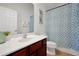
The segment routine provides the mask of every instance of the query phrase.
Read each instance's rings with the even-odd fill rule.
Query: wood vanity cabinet
[[[26,56],[30,55],[27,53],[29,53],[28,48],[24,48],[22,49],[17,51],[8,55],[9,56],[25,56],[28,55]]]
[[[46,38],[42,40],[30,45],[31,46],[26,47],[15,52],[8,55],[6,56],[46,56],[46,44],[47,38]]]

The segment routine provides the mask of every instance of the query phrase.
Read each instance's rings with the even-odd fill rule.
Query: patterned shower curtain
[[[70,4],[65,6],[52,10],[47,12],[46,15],[47,19],[46,17],[46,28],[45,26],[46,30],[46,33],[48,37],[48,40],[56,42],[59,48],[60,47],[71,48],[75,50],[79,50],[79,4]]]
[[[72,8],[71,21],[71,39],[70,48],[75,49],[77,51],[79,51],[79,4],[72,4]]]

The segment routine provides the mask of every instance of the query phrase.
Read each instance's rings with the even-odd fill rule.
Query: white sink
[[[23,38],[18,41],[20,42],[26,42],[34,39],[40,37],[37,35],[29,35],[25,38]]]
[[[41,36],[35,35],[27,35],[26,39],[25,37],[24,39],[22,35],[19,36],[13,37],[8,40],[7,42],[14,42],[12,41],[19,42],[26,42],[37,38]]]
[[[20,42],[26,42],[32,40],[29,38],[23,38],[18,41]]]

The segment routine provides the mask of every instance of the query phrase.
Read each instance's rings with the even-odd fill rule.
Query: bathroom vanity
[[[9,41],[5,43],[1,44],[0,45],[0,55],[7,56],[46,56],[46,45],[47,37],[43,35],[38,36],[32,35],[28,35],[27,38],[27,40],[26,38],[23,42],[22,37],[13,38]]]

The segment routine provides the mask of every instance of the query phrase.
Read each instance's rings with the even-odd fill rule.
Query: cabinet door
[[[46,47],[44,47],[42,48],[37,51],[37,55],[40,56],[46,56]]]
[[[42,43],[42,47],[47,47],[47,39],[46,38],[42,40],[43,44]]]
[[[24,50],[21,50],[15,53],[14,56],[25,56],[26,54],[26,49],[22,49]]]
[[[30,55],[31,56],[37,56],[37,52],[35,52]]]
[[[42,46],[37,52],[38,56],[46,56],[46,43],[47,39],[46,38],[42,40]]]
[[[40,42],[37,42],[31,45],[30,48],[30,54],[31,54],[35,52],[36,52],[36,50],[40,49],[42,46],[42,41],[38,41]]]
[[[29,54],[28,48],[23,48],[25,49],[22,49],[9,55],[7,56],[28,56]]]

